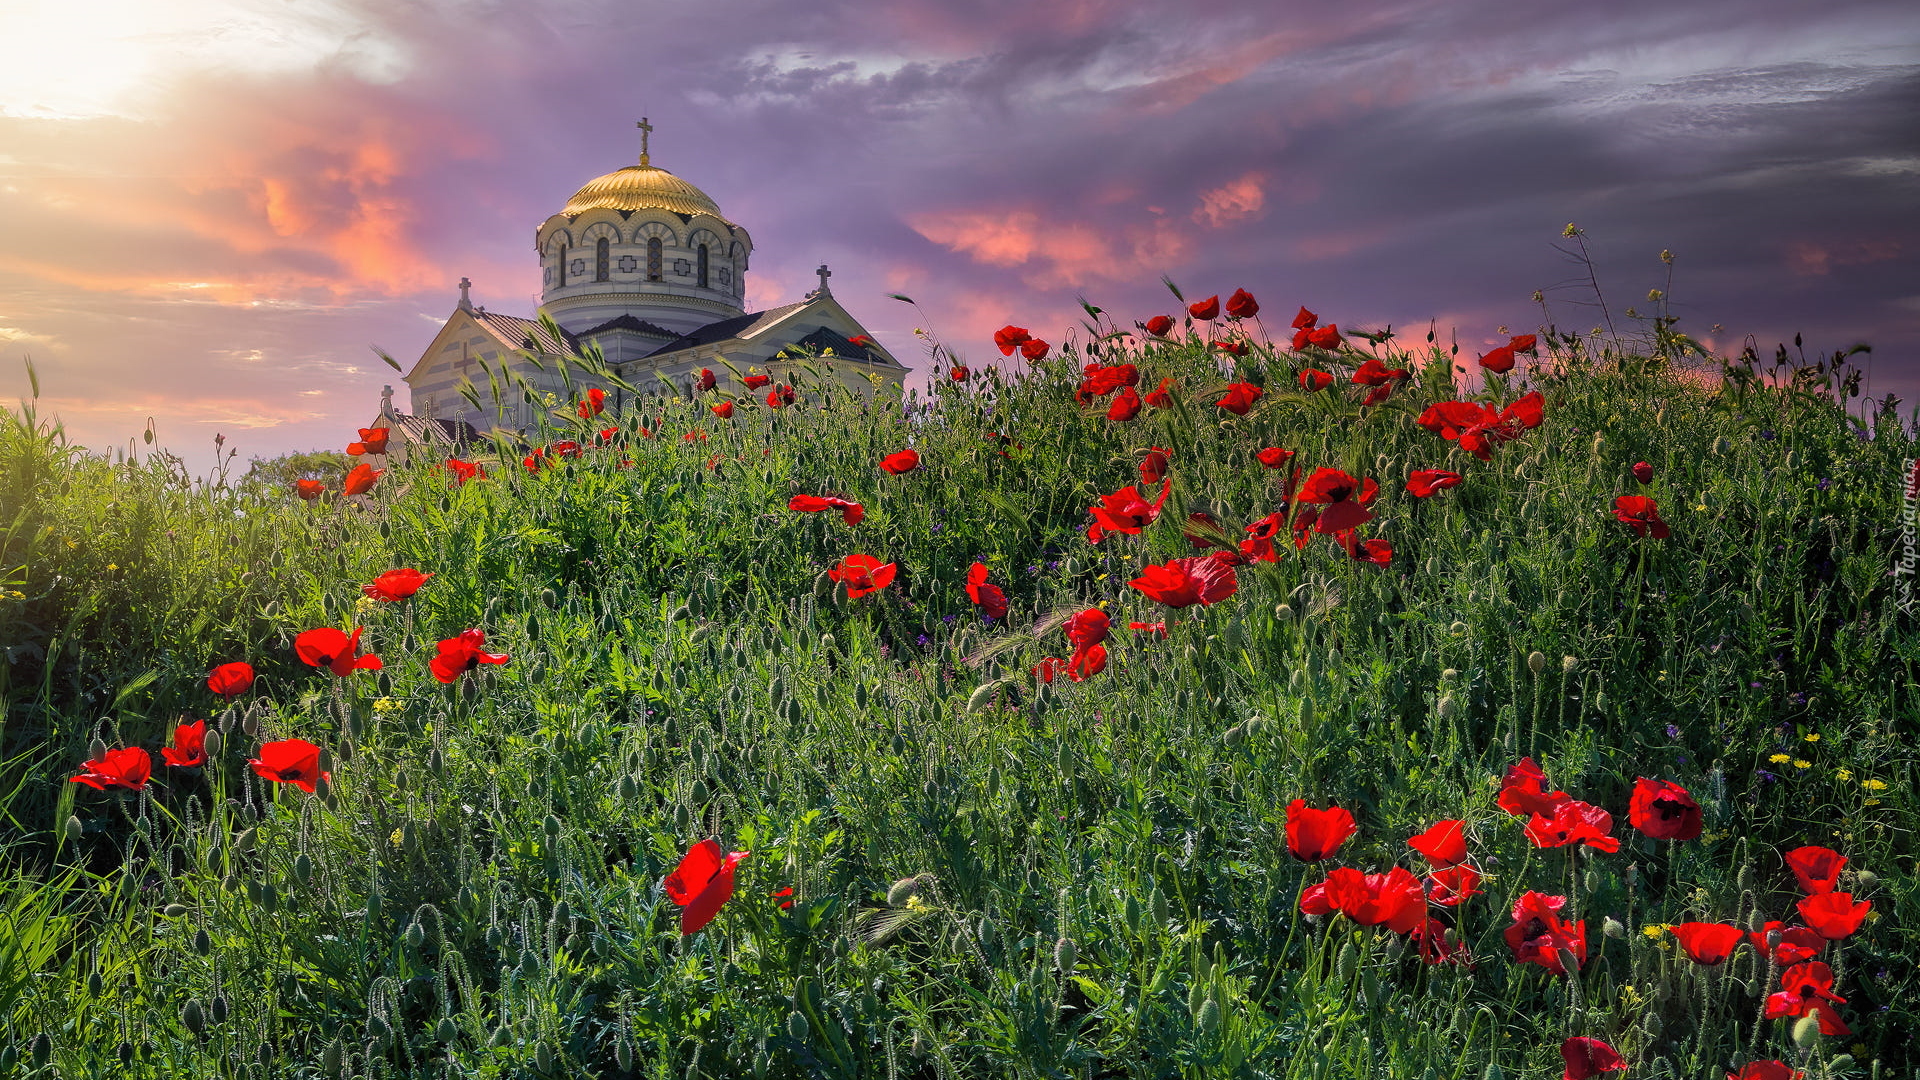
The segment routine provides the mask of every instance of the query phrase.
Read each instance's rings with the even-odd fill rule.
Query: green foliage
[[[481,479],[456,487],[428,461],[389,471],[368,497],[309,503],[187,480],[162,458],[114,462],[73,448],[26,410],[0,431],[0,585],[1,799],[13,836],[0,901],[0,1044],[43,1048],[61,1075],[827,1076],[1549,1076],[1566,1035],[1605,1037],[1646,1075],[1716,1076],[1753,1058],[1913,1066],[1902,1032],[1919,1026],[1912,740],[1920,646],[1888,575],[1912,434],[1887,410],[1868,437],[1818,386],[1702,379],[1679,364],[1592,357],[1561,338],[1531,384],[1492,377],[1488,401],[1544,393],[1547,422],[1480,462],[1412,422],[1424,404],[1454,396],[1447,354],[1394,361],[1417,375],[1380,407],[1296,390],[1300,366],[1346,371],[1365,353],[1305,358],[1256,344],[1235,371],[1269,392],[1244,419],[1213,408],[1227,380],[1198,340],[1142,347],[1101,337],[1014,380],[990,368],[905,401],[849,391],[844,360],[813,358],[788,409],[744,397],[731,423],[678,396],[584,425],[562,403],[541,441],[588,447],[528,471],[503,443]],[[1795,1043],[1786,1022],[1755,1022],[1775,971],[1745,946],[1724,969],[1692,968],[1651,925],[1789,918],[1797,891],[1775,852],[1807,842],[1841,848],[1877,917],[1844,945],[1842,994],[1859,1041]],[[1428,967],[1404,938],[1299,911],[1299,892],[1325,874],[1286,855],[1284,809],[1294,797],[1351,808],[1361,826],[1338,860],[1380,872],[1435,818],[1463,818],[1487,881],[1451,918],[1476,965]],[[1239,593],[1217,606],[1169,613],[1126,586],[1142,567],[1190,552],[1182,524],[1204,510],[1231,532],[1281,506],[1287,478],[1253,459],[1267,445],[1380,482],[1371,535],[1394,545],[1388,568],[1352,561],[1326,537],[1239,571]],[[1619,854],[1535,850],[1491,798],[1499,773],[1522,754],[1543,762],[1554,785],[1616,812]],[[160,769],[145,795],[109,794],[65,782],[93,740],[158,748],[181,715],[210,717],[226,743],[206,769]],[[1530,888],[1564,895],[1589,925],[1590,962],[1571,980],[1512,964],[1501,936],[1511,898]],[[734,897],[707,931],[684,940],[659,881],[707,834],[748,852]],[[1087,507],[1129,482],[1146,447],[1171,449],[1173,494],[1145,535],[1086,541]],[[1627,793],[1643,774],[1685,784],[1706,809],[1700,841],[1655,845],[1625,826]],[[1177,403],[1120,425],[1073,400],[1085,361],[1138,363],[1145,388],[1174,377]],[[1115,618],[1108,669],[1084,682],[1035,683],[1029,668],[1066,650],[1059,617],[1099,603]],[[293,659],[294,634],[360,624],[385,670],[338,679]],[[295,736],[326,747],[332,779],[311,797],[247,767],[260,742]],[[426,670],[436,642],[473,626],[513,659],[443,686]],[[823,573],[856,551],[899,564],[893,587],[849,602]],[[1616,495],[1655,497],[1674,536],[1638,540],[1610,512]],[[412,600],[381,605],[357,586],[402,565],[436,575]],[[1005,620],[983,622],[962,589],[976,558],[1012,601]],[[250,661],[262,680],[230,708],[206,692],[209,666]],[[786,509],[793,494],[839,494],[865,505],[863,523]],[[1459,470],[1467,482],[1430,501],[1406,494],[1405,475],[1425,466]],[[924,467],[892,477],[874,463],[912,443]],[[1166,619],[1164,641],[1118,628]]]

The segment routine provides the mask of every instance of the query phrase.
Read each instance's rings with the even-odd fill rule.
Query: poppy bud
[[[264,912],[273,913],[277,908],[278,889],[270,882],[260,882],[258,902]]]
[[[903,907],[913,898],[921,894],[921,880],[917,875],[897,880],[890,888],[887,897],[888,905],[896,908]]]
[[[105,758],[108,748],[104,740],[96,736],[89,744],[89,759],[96,761]]]
[[[197,999],[189,999],[181,1009],[181,1019],[184,1026],[197,1038],[203,1034],[205,1026],[205,1017],[201,1006]],[[36,1058],[40,1057],[38,1041],[34,1049]],[[44,1033],[41,1038],[45,1038]]]
[[[1458,709],[1456,700],[1451,695],[1440,698],[1436,710],[1442,719],[1449,719],[1457,713]]]
[[[425,931],[417,919],[410,923],[404,932],[403,937],[408,946],[415,949],[419,949],[424,945],[426,937]]]
[[[229,1002],[224,994],[216,994],[211,1000],[209,1014],[215,1024],[224,1024],[230,1013]]]
[[[970,715],[975,714],[990,701],[997,684],[990,682],[977,687],[969,697],[965,711]]]
[[[1299,721],[1301,728],[1311,728],[1315,718],[1315,706],[1312,698],[1304,698],[1301,703]]]
[[[136,1055],[135,1045],[129,1040],[123,1040],[117,1049],[116,1054],[123,1067],[130,1066]]]
[[[615,1055],[617,1064],[622,1071],[630,1071],[632,1067],[633,1051],[631,1043],[623,1037],[616,1042]]]
[[[251,737],[258,737],[261,729],[260,719],[250,712],[242,721],[242,728],[245,734]]]
[[[310,882],[313,872],[313,863],[308,854],[302,852],[296,858],[293,865],[293,876],[300,885],[304,887]]]
[[[67,839],[78,842],[83,836],[84,828],[77,815],[70,815],[65,826]]]
[[[1608,916],[1603,920],[1602,929],[1605,936],[1615,939],[1624,939],[1626,932],[1624,926],[1615,918]]]
[[[695,780],[689,790],[689,800],[691,805],[698,806],[705,804],[708,800],[709,794],[705,781]]]
[[[1563,673],[1571,673],[1578,668],[1579,662],[1577,658],[1570,655],[1564,656],[1561,664]]]
[[[1527,665],[1534,674],[1541,674],[1546,667],[1547,662],[1544,653],[1536,650],[1530,653],[1527,658]]]
[[[638,785],[633,775],[623,775],[618,784],[618,794],[624,800],[631,800],[638,797]]]
[[[1795,1045],[1804,1050],[1813,1046],[1818,1042],[1820,1035],[1820,1017],[1818,1012],[1812,1012],[1796,1022],[1791,1029],[1791,1036]]]
[[[557,816],[550,813],[545,818],[543,824],[544,831],[550,836],[558,836],[562,828],[562,824],[560,820]]]
[[[1073,976],[1077,963],[1078,953],[1077,948],[1072,940],[1063,936],[1056,941],[1053,953],[1056,966],[1063,978]]]
[[[493,1031],[489,1038],[489,1045],[495,1048],[503,1048],[513,1041],[513,1032],[506,1024],[502,1024]]]
[[[99,972],[95,970],[88,973],[86,984],[89,995],[98,997],[103,991],[104,982]]]
[[[1343,982],[1350,980],[1357,963],[1357,952],[1353,943],[1349,941],[1342,948],[1337,958],[1336,967],[1336,973],[1339,980]]]
[[[443,1017],[436,1027],[435,1034],[437,1039],[444,1043],[450,1043],[458,1036],[458,1029],[451,1017]]]
[[[786,1022],[786,1029],[789,1036],[796,1041],[804,1041],[808,1037],[810,1026],[805,1016],[797,1010],[789,1013]]]
[[[1227,746],[1238,746],[1243,742],[1246,734],[1242,725],[1236,724],[1228,729],[1223,735],[1223,740]]]
[[[1130,932],[1138,935],[1142,928],[1143,911],[1136,897],[1128,893],[1123,906],[1123,918]]]
[[[189,909],[183,904],[173,903],[167,905],[163,910],[163,914],[169,918],[179,918],[187,914]]]
[[[199,928],[195,933],[193,940],[193,947],[198,954],[204,956],[209,955],[212,950],[212,944],[210,936],[205,928]]]
[[[257,828],[249,828],[241,833],[234,842],[234,850],[242,853],[252,850],[257,840]]]
[[[1283,603],[1277,606],[1274,610],[1274,614],[1276,619],[1282,622],[1287,622],[1292,620],[1295,613],[1291,606]]]

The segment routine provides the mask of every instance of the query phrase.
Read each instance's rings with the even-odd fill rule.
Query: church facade
[[[869,396],[887,382],[899,386],[909,370],[877,343],[831,293],[828,267],[819,267],[819,287],[798,301],[757,312],[745,311],[745,279],[753,249],[751,235],[696,186],[651,163],[645,140],[652,127],[643,119],[640,161],[589,181],[535,231],[534,244],[542,269],[542,306],[561,330],[553,336],[537,319],[489,311],[471,301],[469,281],[461,279],[459,304],[404,378],[411,393],[410,415],[382,408],[388,419],[435,421],[520,433],[533,430],[547,394],[565,397],[560,358],[597,345],[612,371],[644,397],[689,393],[701,367],[713,371],[723,390],[745,394],[724,364],[780,379],[804,353],[832,354],[832,372],[847,386]],[[492,370],[518,372],[536,389],[532,403],[516,387],[495,403],[482,363]],[[611,406],[635,405],[620,387],[606,386]],[[576,368],[572,373],[576,395],[595,383]],[[483,407],[477,411],[461,391],[472,385]]]

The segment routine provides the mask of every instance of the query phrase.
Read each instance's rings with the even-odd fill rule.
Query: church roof
[[[830,348],[835,356],[862,359],[872,362],[879,362],[879,356],[864,347],[853,344],[850,339],[828,327],[822,326],[787,346],[798,352],[811,352],[816,355],[823,354]]]
[[[616,330],[628,330],[663,338],[673,338],[678,336],[672,331],[651,322],[640,319],[630,313],[624,313],[614,318],[573,335],[577,338],[585,338],[604,332]]]
[[[661,168],[647,164],[635,164],[597,177],[581,187],[568,201],[562,213],[571,217],[593,209],[608,209],[627,212],[643,209],[660,209],[684,215],[707,214],[725,220],[716,203],[697,187]]]
[[[537,320],[495,313],[476,308],[471,313],[474,319],[504,342],[515,348],[525,348],[548,354],[571,353],[578,351],[578,336],[562,329],[562,340],[555,340]]]
[[[729,318],[711,323],[670,341],[649,355],[655,356],[731,339],[749,337],[783,320],[806,306],[805,301]]]

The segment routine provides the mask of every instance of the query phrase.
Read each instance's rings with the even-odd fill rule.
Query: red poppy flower
[[[777,409],[794,403],[796,397],[794,388],[790,385],[783,384],[775,386],[769,390],[765,400],[768,407]]]
[[[1768,1020],[1818,1014],[1822,1035],[1845,1036],[1852,1033],[1830,1006],[1847,1002],[1832,992],[1835,980],[1831,968],[1822,961],[1809,961],[1787,969],[1781,976],[1781,990],[1768,996],[1763,1013]]]
[[[888,455],[881,460],[880,467],[888,473],[898,475],[913,471],[920,466],[920,457],[915,449],[910,448],[905,450]]]
[[[588,390],[585,399],[577,403],[576,410],[581,419],[586,419],[599,415],[603,412],[606,395],[604,390],[596,387]]]
[[[1046,683],[1051,683],[1057,674],[1065,670],[1068,663],[1067,659],[1056,657],[1046,657],[1032,667],[1031,672],[1038,681]]]
[[[701,429],[695,428],[683,434],[682,439],[687,442],[696,441],[707,441],[710,436]]]
[[[1218,407],[1239,416],[1245,416],[1260,397],[1264,395],[1264,391],[1259,387],[1248,383],[1236,382],[1229,386],[1224,397],[1216,403]]]
[[[1162,639],[1166,638],[1168,634],[1167,624],[1163,621],[1159,622],[1153,622],[1129,621],[1128,628],[1134,632]]]
[[[1625,1070],[1628,1066],[1626,1062],[1613,1047],[1599,1039],[1577,1035],[1564,1041],[1560,1050],[1565,1064],[1563,1080],[1588,1080],[1605,1072]]]
[[[1116,422],[1127,422],[1137,417],[1142,408],[1142,399],[1131,386],[1122,388],[1107,411],[1107,419]]]
[[[1169,455],[1171,451],[1165,448],[1150,447],[1139,466],[1139,470],[1143,484],[1150,485],[1161,482],[1165,477],[1170,466]]]
[[[670,900],[684,908],[679,925],[683,936],[696,933],[709,924],[734,892],[736,866],[751,853],[733,852],[724,854],[716,840],[709,838],[691,847],[674,872],[664,880],[663,887]]]
[[[877,346],[877,342],[870,335],[864,334],[860,334],[848,339],[848,344],[863,348],[871,348]]]
[[[347,473],[343,482],[343,495],[350,496],[361,495],[369,492],[385,470],[376,470],[366,464],[359,464]]]
[[[1354,561],[1364,561],[1383,567],[1390,566],[1393,554],[1391,544],[1384,539],[1374,538],[1361,542],[1357,541],[1354,529],[1337,531],[1334,538]]]
[[[317,745],[302,739],[289,739],[262,744],[258,757],[247,762],[256,774],[279,783],[291,783],[310,794],[314,793],[316,783],[321,780],[331,781],[330,773],[320,771],[321,750]]]
[[[1348,810],[1335,806],[1323,810],[1309,807],[1303,799],[1294,799],[1286,810],[1285,836],[1290,854],[1303,862],[1317,862],[1334,854],[1344,842],[1357,832],[1355,820]]]
[[[1296,549],[1304,549],[1310,540],[1312,532],[1320,514],[1318,507],[1311,505],[1300,505],[1294,513],[1291,528]]]
[[[311,501],[319,498],[325,491],[325,485],[321,480],[301,479],[295,481],[295,493],[303,500]]]
[[[1539,893],[1529,890],[1515,902],[1512,912],[1513,923],[1502,933],[1517,963],[1534,963],[1559,976],[1567,973],[1561,955],[1563,951],[1574,955],[1576,966],[1583,966],[1587,955],[1584,920],[1570,923],[1560,919],[1557,913],[1565,905],[1566,897]]]
[[[1248,525],[1245,529],[1250,535],[1239,543],[1239,551],[1250,560],[1270,562],[1278,562],[1278,554],[1272,542],[1284,525],[1285,510],[1275,512]]]
[[[1299,899],[1299,907],[1302,913],[1309,915],[1327,915],[1333,913],[1335,909],[1327,897],[1327,882],[1321,882],[1304,888]]]
[[[529,472],[538,472],[542,466],[545,460],[544,456],[545,452],[544,448],[536,448],[530,454],[523,459],[523,466]]]
[[[1296,330],[1310,329],[1317,325],[1318,315],[1301,306],[1291,324],[1290,328]]]
[[[1010,324],[993,333],[994,342],[1004,356],[1010,356],[1017,349],[1030,340],[1030,335],[1027,329],[1014,326]]]
[[[1209,606],[1227,598],[1237,592],[1237,578],[1232,565],[1214,556],[1195,556],[1173,559],[1163,565],[1148,565],[1142,568],[1142,576],[1129,582],[1133,588],[1150,598],[1169,607],[1182,608],[1197,604]]]
[[[1434,870],[1426,876],[1428,897],[1431,902],[1443,906],[1452,907],[1479,893],[1478,885],[1482,877],[1481,873],[1471,865],[1463,863]]]
[[[778,907],[782,910],[790,910],[793,904],[794,889],[790,886],[772,892],[768,895],[778,902]]]
[[[1334,379],[1330,373],[1314,369],[1306,369],[1299,374],[1298,380],[1303,389],[1310,393],[1321,391],[1332,385]]]
[[[1478,362],[1483,368],[1496,373],[1505,373],[1511,371],[1515,363],[1515,351],[1509,346],[1501,346],[1478,356]]]
[[[385,455],[388,451],[388,442],[390,435],[390,428],[371,428],[369,429],[357,429],[361,440],[350,444],[346,447],[346,453],[353,456],[372,455]]]
[[[253,685],[255,674],[250,665],[244,662],[233,662],[216,666],[209,674],[207,684],[212,693],[231,699],[247,692]]]
[[[748,389],[757,389],[769,385],[772,381],[770,375],[750,374],[742,377],[742,384]]]
[[[987,618],[996,619],[1004,617],[1008,609],[1008,601],[1002,589],[987,582],[988,568],[980,562],[974,562],[969,570],[965,588],[970,601],[980,608]]]
[[[430,669],[435,678],[444,684],[452,684],[463,674],[473,670],[480,664],[506,664],[510,659],[507,654],[491,654],[484,651],[485,633],[478,629],[468,629],[453,638],[438,641],[438,654],[430,662]]]
[[[1035,338],[1029,338],[1020,345],[1021,356],[1029,361],[1037,361],[1043,359],[1047,354],[1050,348],[1049,344],[1043,340]]]
[[[1257,452],[1256,459],[1264,467],[1268,469],[1279,469],[1285,466],[1295,455],[1295,451],[1274,447],[1266,447]]]
[[[1305,331],[1306,342],[1317,347],[1330,350],[1335,349],[1344,343],[1344,338],[1338,331],[1337,324],[1330,324],[1324,327],[1319,327]]]
[[[963,382],[967,380],[970,375],[970,370],[966,367],[962,365],[954,365],[949,370],[949,376],[952,381],[959,382]]]
[[[1750,1062],[1735,1073],[1727,1073],[1727,1080],[1803,1080],[1805,1073],[1792,1067],[1777,1059]]]
[[[1849,860],[1832,849],[1818,846],[1803,846],[1784,853],[1784,858],[1803,890],[1809,894],[1820,894],[1834,891],[1839,874]]]
[[[1732,951],[1747,935],[1739,926],[1716,923],[1688,922],[1667,927],[1669,931],[1679,943],[1689,958],[1697,964],[1712,966],[1722,963],[1730,957]]]
[[[1812,930],[1827,940],[1840,940],[1856,932],[1873,906],[1867,901],[1854,901],[1850,893],[1831,891],[1810,896],[1799,901],[1797,907],[1803,919]]]
[[[1464,820],[1451,819],[1438,821],[1423,832],[1409,839],[1408,845],[1423,855],[1433,868],[1444,868],[1465,862],[1469,854],[1464,837]]]
[[[1484,461],[1490,460],[1492,446],[1521,437],[1527,429],[1539,426],[1543,419],[1544,396],[1535,390],[1498,411],[1474,402],[1450,401],[1432,404],[1417,418],[1416,423],[1448,440],[1458,440],[1462,448]]]
[[[850,526],[858,524],[864,517],[864,509],[861,504],[830,496],[824,497],[801,494],[793,496],[788,503],[788,508],[794,512],[808,513],[834,509],[841,509],[844,523]]]
[[[1242,288],[1236,290],[1226,302],[1225,311],[1228,318],[1235,320],[1255,317],[1259,310],[1259,306],[1253,295]]]
[[[1387,385],[1397,380],[1404,381],[1412,376],[1408,369],[1388,369],[1378,358],[1369,358],[1355,370],[1351,378],[1352,383],[1356,385],[1377,386]]]
[[[576,441],[568,440],[555,443],[548,447],[546,452],[551,456],[559,456],[571,458],[580,458],[585,451]]]
[[[1188,310],[1191,317],[1196,320],[1203,321],[1210,321],[1218,317],[1220,310],[1220,302],[1217,294],[1204,300],[1189,304]]]
[[[365,627],[356,627],[350,637],[335,627],[322,627],[301,633],[295,638],[295,650],[300,659],[311,666],[329,668],[336,676],[345,677],[355,670],[380,670],[383,666],[380,658],[374,654],[358,655],[358,642]]]
[[[1344,867],[1329,872],[1324,894],[1327,903],[1361,925],[1383,925],[1393,932],[1405,934],[1417,929],[1426,918],[1426,899],[1418,879],[1404,867],[1395,867],[1385,874],[1365,874],[1356,869]]]
[[[1614,515],[1617,519],[1632,528],[1636,536],[1645,537],[1650,533],[1656,539],[1669,538],[1670,528],[1660,517],[1654,500],[1645,496],[1630,495],[1619,497],[1615,500]]]
[[[1471,958],[1463,941],[1449,939],[1448,928],[1437,919],[1428,918],[1414,928],[1411,935],[1418,944],[1421,958],[1428,965],[1447,963],[1471,965]]]
[[[1136,488],[1130,485],[1102,498],[1101,504],[1088,509],[1096,521],[1088,530],[1089,541],[1097,543],[1108,532],[1138,535],[1145,526],[1156,520],[1170,491],[1170,481],[1163,481],[1162,491],[1154,502],[1148,504]]]
[[[1685,788],[1669,781],[1637,777],[1629,808],[1629,824],[1653,839],[1684,841],[1697,839],[1702,830],[1702,810]]]
[[[829,579],[847,585],[849,599],[856,599],[885,588],[894,581],[898,566],[893,563],[881,564],[877,558],[866,554],[854,554],[847,557],[837,566],[828,571]]]
[[[1510,815],[1521,816],[1542,815],[1551,816],[1557,806],[1571,798],[1566,792],[1557,790],[1550,792],[1545,790],[1544,773],[1528,756],[1509,768],[1502,780],[1497,804]]]
[[[1767,921],[1761,931],[1750,933],[1747,938],[1757,951],[1766,952],[1771,951],[1774,962],[1782,968],[1816,958],[1826,947],[1827,941],[1810,928],[1798,926],[1790,927],[1779,921]]]
[[[734,401],[724,401],[709,408],[712,414],[721,419],[731,419],[735,412]]]
[[[435,574],[423,573],[411,568],[404,568],[385,572],[377,576],[372,583],[364,586],[362,590],[365,596],[383,602],[395,602],[412,597],[423,584]]]
[[[1406,486],[1407,490],[1415,496],[1421,498],[1431,497],[1441,490],[1458,486],[1464,478],[1459,474],[1448,470],[1423,469],[1412,473]]]
[[[1097,608],[1089,608],[1069,617],[1062,626],[1071,644],[1080,647],[1101,643],[1108,639],[1110,628],[1110,617],[1103,611]]]
[[[695,385],[697,391],[706,391],[713,390],[717,385],[717,379],[715,375],[710,369],[702,368],[698,373]]]
[[[1107,652],[1103,645],[1095,644],[1087,644],[1076,648],[1067,663],[1066,670],[1072,681],[1079,682],[1104,671],[1107,661]]]
[[[1298,496],[1299,502],[1326,505],[1318,514],[1315,524],[1316,531],[1327,534],[1348,530],[1373,519],[1375,515],[1365,507],[1377,496],[1377,485],[1372,479],[1358,480],[1343,471],[1323,466],[1310,476]]]
[[[456,458],[449,458],[446,462],[444,467],[453,477],[453,486],[457,487],[472,479],[486,477],[485,469],[476,463],[464,461]]]
[[[1174,327],[1174,320],[1168,315],[1158,315],[1147,320],[1144,325],[1145,330],[1150,334],[1157,337],[1164,337]]]
[[[1171,392],[1174,383],[1172,377],[1166,377],[1161,380],[1156,389],[1145,396],[1144,400],[1146,404],[1153,408],[1160,409],[1171,407],[1173,403]]]
[[[173,745],[163,747],[161,753],[167,765],[179,767],[196,767],[204,765],[208,759],[205,747],[206,726],[207,722],[203,719],[190,724],[177,725],[173,734]]]
[[[1569,799],[1554,807],[1551,816],[1534,813],[1525,828],[1526,836],[1538,848],[1564,847],[1583,843],[1602,852],[1618,852],[1620,844],[1618,838],[1611,836],[1612,816],[1602,808],[1579,800]]]
[[[1227,353],[1232,356],[1236,357],[1245,356],[1249,348],[1247,343],[1217,339],[1210,342],[1210,348]]]
[[[1631,473],[1638,482],[1644,485],[1652,481],[1654,474],[1652,466],[1647,461],[1638,461],[1631,468]]]
[[[108,749],[101,758],[85,760],[80,774],[70,778],[70,782],[79,783],[104,791],[108,787],[121,787],[134,791],[142,791],[151,777],[152,757],[146,750],[136,747]]]

